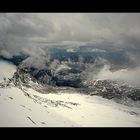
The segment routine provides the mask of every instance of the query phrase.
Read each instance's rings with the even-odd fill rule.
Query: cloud
[[[123,69],[113,72],[112,73],[109,69],[110,67],[106,65],[105,66],[102,70],[101,68],[101,70],[96,77],[96,79],[105,79],[116,80],[120,82],[126,82],[124,83],[130,84],[136,86],[140,86],[140,79],[139,75],[140,71],[140,66],[137,67],[132,69]]]
[[[0,13],[0,55],[4,55],[6,57],[11,57],[21,52],[25,52],[29,54],[34,55],[41,53],[43,53],[42,48],[53,46],[54,45],[49,45],[48,42],[59,42],[57,47],[68,47],[68,46],[60,42],[74,42],[76,45],[69,44],[70,47],[77,47],[80,43],[77,45],[76,42],[86,42],[87,44],[90,42],[100,42],[99,44],[105,48],[109,46],[113,48],[128,48],[137,49],[137,54],[140,50],[139,44],[140,42],[140,13]]]
[[[16,70],[16,67],[13,65],[4,61],[0,61],[0,67],[1,65],[0,72],[0,82],[3,82],[3,78],[11,78]]]
[[[29,14],[12,14],[10,13],[6,14],[2,14],[1,12],[0,17],[0,53],[1,55],[5,55],[6,57],[10,57],[24,51],[29,53],[30,52],[38,50],[38,48],[34,46],[37,44],[33,41],[36,40],[37,38],[46,37],[47,37],[49,31],[50,33],[51,29],[54,29],[51,26],[53,25],[48,22],[44,22],[40,21],[37,17]],[[43,25],[41,24],[44,23]]]

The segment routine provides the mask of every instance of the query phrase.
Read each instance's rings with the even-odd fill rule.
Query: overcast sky
[[[9,57],[21,51],[26,52],[30,52],[33,50],[37,51],[36,46],[38,47],[38,42],[47,42],[68,41],[89,42],[104,41],[109,42],[113,42],[116,44],[115,46],[139,48],[140,38],[140,14],[138,13],[85,13],[87,14],[81,13],[25,13],[0,13],[0,54]]]

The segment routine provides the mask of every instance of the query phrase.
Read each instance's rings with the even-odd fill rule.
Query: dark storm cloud
[[[9,57],[20,52],[25,52],[33,54],[39,53],[39,52],[43,53],[39,46],[43,45],[47,47],[47,43],[39,44],[39,42],[54,42],[67,41],[71,41],[75,43],[75,41],[82,42],[100,42],[106,46],[106,47],[112,43],[112,47],[124,48],[136,48],[139,52],[140,34],[140,14],[138,13],[94,13],[89,13],[84,14],[76,13],[36,13],[5,13],[1,13],[0,16],[0,54]],[[78,46],[70,44],[72,48],[73,47]]]

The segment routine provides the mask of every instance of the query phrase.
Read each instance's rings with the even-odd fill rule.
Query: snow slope
[[[84,126],[82,127],[89,126],[95,127],[113,126],[118,127],[116,126],[122,127],[126,126],[126,127],[130,126],[139,127],[140,125],[140,112],[139,108],[132,108],[121,105],[95,96],[93,97],[85,95],[73,94],[66,93],[54,94],[41,94],[31,89],[26,91],[27,95],[22,91],[18,88],[12,87],[13,88],[0,89],[0,126],[4,127],[7,126],[11,126],[38,127],[36,126],[43,127],[51,127],[53,126],[58,127],[62,126],[67,127]],[[55,102],[59,102],[67,105],[67,107],[63,106],[56,105]],[[75,106],[74,103],[79,103]],[[37,97],[35,98],[28,98],[30,97]],[[52,101],[55,103],[48,102]],[[47,99],[47,102],[44,101]]]
[[[53,94],[46,95],[47,98],[55,100],[61,100],[67,102],[75,102],[79,104],[79,105],[72,107],[72,109],[62,108],[53,108],[54,111],[58,113],[81,126],[92,127],[108,127],[112,126],[119,127],[127,126],[125,127],[132,126],[140,126],[140,112],[139,108],[132,108],[117,104],[112,101],[109,101],[100,97],[95,96],[93,97],[86,95],[72,94],[66,93],[62,93],[58,95],[51,95]]]
[[[65,118],[62,116],[57,114],[57,113],[50,109],[46,106],[40,105],[41,104],[35,102],[31,99],[24,95],[24,94],[21,90],[14,87],[12,88],[4,89],[0,89],[0,126],[3,127],[7,126],[10,127],[10,126],[17,127],[24,126],[24,127],[49,126],[72,126],[77,124],[73,122],[72,122],[66,118]]]

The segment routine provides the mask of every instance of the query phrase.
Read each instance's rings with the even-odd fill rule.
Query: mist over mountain
[[[70,89],[75,91],[79,93],[85,94],[102,96],[103,98],[112,99],[118,102],[129,106],[135,103],[132,102],[140,102],[140,92],[139,77],[137,76],[139,72],[139,67],[135,65],[130,61],[122,64],[119,60],[123,60],[124,63],[127,58],[129,61],[131,59],[124,57],[125,52],[120,53],[120,51],[110,52],[109,53],[117,53],[118,59],[113,55],[109,57],[108,56],[108,52],[102,50],[100,51],[94,48],[94,51],[84,50],[82,46],[82,50],[80,49],[74,50],[58,48],[54,48],[46,51],[46,55],[42,56],[30,56],[23,60],[19,65],[13,77],[10,81],[13,81],[15,85],[21,88],[23,86],[30,88],[35,88],[36,90],[44,93],[50,91],[57,92],[63,90],[64,87],[66,91]],[[37,83],[42,87],[38,89],[34,87],[35,86],[30,85],[30,80],[34,83]]]
[[[140,106],[140,76],[139,78],[140,68],[140,14],[136,13],[73,13],[4,13],[0,13],[0,96],[0,102],[2,105],[0,108],[0,115],[4,113],[4,116],[0,116],[0,125],[5,123],[5,119],[10,120],[7,116],[12,116],[14,123],[19,119],[22,122],[25,116],[28,121],[24,121],[29,125],[29,121],[33,125],[48,125],[52,126],[58,124],[63,126],[73,124],[74,126],[85,125],[90,126],[96,124],[96,120],[104,120],[101,116],[105,117],[106,121],[101,122],[105,125],[117,125],[117,123],[127,125],[132,125],[139,126],[140,122],[139,118],[140,114],[139,110]],[[17,117],[14,112],[10,113],[2,112],[11,106],[19,115],[21,111],[21,116]],[[62,114],[67,118],[61,118],[56,112]],[[45,122],[48,115],[49,117],[49,123]],[[44,116],[42,119],[45,120],[41,121],[42,111]],[[15,104],[10,103],[9,100],[13,100]],[[116,120],[116,116],[121,118],[121,120]],[[111,119],[108,114],[114,115]],[[57,118],[54,124],[54,115]],[[98,107],[102,110],[100,115]],[[125,124],[123,118],[127,117]],[[55,113],[51,112],[53,107]],[[118,112],[123,109],[123,113]],[[135,118],[137,123],[133,123]],[[97,121],[97,126],[101,123]],[[110,121],[113,117],[114,122]],[[109,103],[109,109],[106,103]],[[92,115],[88,113],[92,111]],[[75,118],[71,118],[71,116],[75,116]],[[98,103],[98,98],[101,99]],[[38,111],[36,114],[36,107]],[[22,100],[22,106],[20,103]],[[22,111],[19,107],[22,107]]]
[[[52,83],[55,82],[59,85],[61,85],[61,79],[65,80],[63,82],[65,83],[66,81],[74,86],[75,82],[80,84],[80,81],[86,80],[105,79],[116,80],[126,82],[135,86],[139,86],[139,77],[137,76],[139,72],[139,66],[138,57],[136,57],[136,53],[135,53],[135,57],[131,52],[137,52],[137,50],[133,49],[130,51],[125,48],[117,49],[119,48],[113,49],[109,47],[105,48],[100,47],[96,48],[95,44],[91,44],[87,47],[86,43],[82,44],[78,43],[77,47],[72,47],[71,48],[71,43],[74,46],[74,42],[66,42],[62,45],[61,43],[57,43],[57,46],[53,43],[48,44],[52,47],[47,47],[43,46],[40,52],[35,55],[31,55],[23,54],[17,55],[10,58],[7,58],[3,56],[0,57],[1,60],[4,60],[12,63],[18,66],[19,69],[30,69],[30,74],[35,73],[34,71],[37,71],[41,73],[36,77],[43,76],[45,76],[40,74],[42,73],[46,73],[46,75],[52,79]],[[76,79],[75,81],[71,81],[72,79]],[[48,80],[46,76],[46,81]]]

